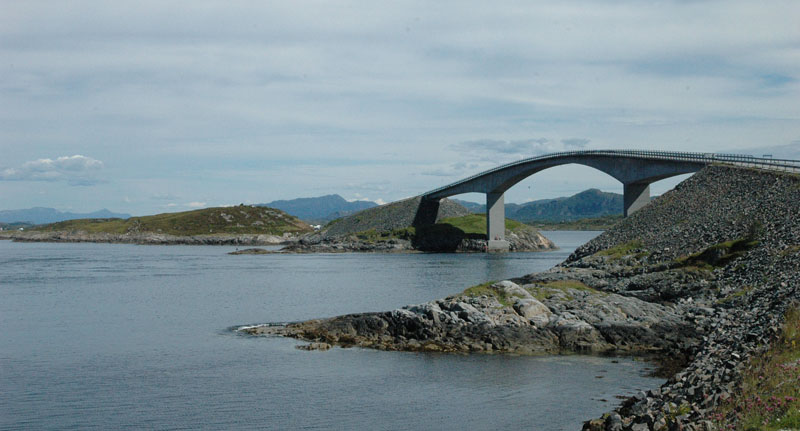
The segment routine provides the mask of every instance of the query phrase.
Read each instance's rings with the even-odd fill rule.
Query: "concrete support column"
[[[415,227],[429,226],[435,224],[440,205],[440,199],[428,199],[422,198],[416,212],[415,217],[411,225]]]
[[[487,193],[487,229],[488,251],[508,251],[509,245],[505,238],[505,220],[504,193]]]
[[[627,184],[624,184],[624,213],[625,217],[630,215],[650,202],[650,192],[649,183],[631,183]]]

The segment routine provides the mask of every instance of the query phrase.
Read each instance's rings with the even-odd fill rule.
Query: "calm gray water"
[[[474,254],[363,254],[228,256],[233,247],[151,246],[88,244],[0,243],[0,429],[477,429],[520,427],[545,430],[579,429],[582,421],[605,412],[618,402],[614,397],[657,385],[659,380],[642,376],[646,365],[632,360],[573,356],[541,357],[423,354],[336,348],[324,353],[295,350],[296,340],[238,336],[232,327],[256,323],[299,320],[355,312],[384,310],[446,296],[475,284],[543,270],[563,260],[576,247],[597,233],[551,231],[548,235],[563,249],[555,252],[494,255]]]

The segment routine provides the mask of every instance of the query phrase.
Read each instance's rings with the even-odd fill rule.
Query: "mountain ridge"
[[[131,214],[121,213],[116,213],[104,208],[100,210],[89,213],[81,213],[63,212],[53,208],[43,207],[33,207],[28,209],[6,210],[0,210],[0,222],[9,224],[20,223],[27,223],[36,225],[41,224],[57,223],[63,221],[88,218],[117,218],[126,219],[131,217]]]
[[[335,219],[352,214],[356,212],[378,206],[377,203],[369,201],[348,201],[336,193],[317,197],[298,198],[289,200],[276,200],[268,203],[256,204],[256,206],[263,207],[269,207],[281,210],[304,221],[323,224]]]
[[[564,222],[587,218],[598,218],[611,215],[620,215],[623,211],[623,195],[592,188],[570,196],[537,200],[521,204],[511,203],[505,204],[505,216],[525,223],[538,222]],[[486,205],[460,200],[452,199],[476,214],[485,212]]]

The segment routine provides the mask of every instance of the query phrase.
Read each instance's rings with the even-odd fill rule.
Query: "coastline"
[[[267,246],[284,245],[282,249],[275,252],[300,254],[315,253],[351,253],[355,252],[378,253],[458,252],[485,252],[486,241],[479,239],[464,239],[456,244],[450,244],[446,238],[440,240],[434,237],[428,237],[424,244],[418,244],[411,240],[400,238],[391,238],[372,240],[361,239],[356,235],[333,237],[317,234],[298,236],[286,234],[282,236],[259,234],[228,235],[224,234],[181,236],[149,232],[141,232],[121,234],[93,233],[82,231],[6,231],[0,232],[0,240],[10,240],[18,242],[59,242],[72,243],[76,242],[151,245],[216,245]],[[545,251],[559,249],[556,245],[536,231],[531,230],[520,232],[506,232],[511,246],[510,251]]]
[[[800,283],[800,236],[799,205],[800,176],[712,165],[578,249],[566,261],[548,271],[477,286],[447,298],[376,313],[360,313],[287,324],[258,326],[241,330],[250,334],[294,337],[312,343],[310,348],[359,346],[384,350],[533,354],[572,353],[658,355],[674,365],[667,383],[627,399],[610,413],[584,424],[586,430],[711,429],[722,404],[736,395],[749,360],[765,351],[775,339],[787,312],[797,302]]]
[[[261,246],[284,245],[297,240],[295,236],[281,236],[260,234],[230,235],[221,234],[214,235],[179,236],[156,233],[134,233],[118,234],[56,231],[52,232],[30,231],[2,231],[0,235],[0,240],[11,240],[17,242],[58,242],[73,243],[78,242],[153,245],[238,245]]]

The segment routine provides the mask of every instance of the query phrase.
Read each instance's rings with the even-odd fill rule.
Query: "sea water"
[[[472,429],[525,428],[543,430],[579,429],[582,422],[614,408],[620,396],[659,385],[660,380],[646,377],[647,364],[629,359],[582,356],[552,356],[544,357],[387,352],[356,348],[309,352],[296,349],[297,340],[240,335],[234,329],[242,325],[292,321],[357,312],[386,310],[443,297],[480,283],[542,271],[564,260],[575,247],[589,240],[598,232],[546,232],[562,249],[548,252],[496,254],[315,254],[227,255],[236,247],[26,243],[0,242],[0,429],[265,429],[288,430],[341,429]]]

